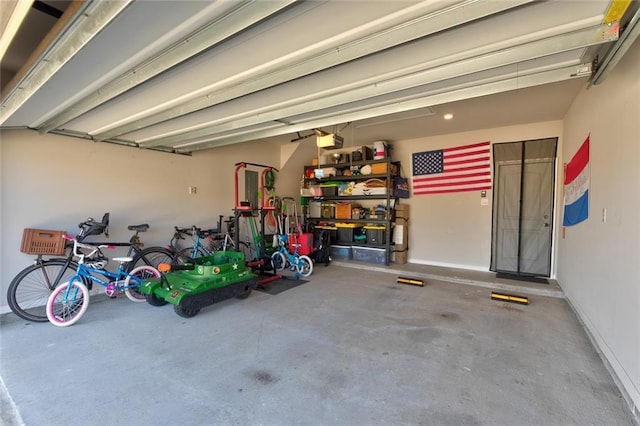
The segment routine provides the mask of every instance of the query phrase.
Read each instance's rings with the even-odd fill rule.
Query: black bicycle
[[[26,320],[36,322],[47,322],[46,304],[50,294],[61,283],[67,282],[76,274],[77,264],[74,260],[73,251],[66,246],[68,253],[66,257],[55,257],[44,259],[42,254],[38,254],[33,264],[19,272],[9,285],[7,293],[7,299],[10,309],[18,316]],[[149,224],[129,225],[128,230],[135,232],[128,243],[107,243],[113,246],[129,247],[126,257],[132,257],[132,261],[127,264],[127,273],[139,266],[148,265],[157,268],[160,263],[174,263],[174,253],[163,247],[152,247],[144,248],[139,236],[139,232],[146,232],[149,228]],[[109,213],[105,213],[101,222],[89,218],[78,225],[81,230],[77,237],[78,241],[83,241],[87,236],[105,234],[108,238]],[[92,282],[83,282],[90,290]],[[95,245],[102,244],[91,242]]]
[[[239,241],[237,248],[234,235],[233,217],[226,221],[227,229],[224,235],[221,231],[224,216],[220,214],[217,228],[204,230],[195,226],[187,228],[182,228],[175,226],[175,231],[168,247],[168,249],[174,253],[175,259],[178,264],[191,263],[197,258],[211,255],[218,251],[238,251],[244,253],[247,261],[253,260],[255,256],[254,251],[249,243],[244,241]],[[190,241],[186,245],[179,242],[186,239]]]

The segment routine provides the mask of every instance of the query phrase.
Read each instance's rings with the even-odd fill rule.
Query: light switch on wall
[[[194,186],[189,186],[188,191],[189,194],[193,195],[197,193],[197,188]]]

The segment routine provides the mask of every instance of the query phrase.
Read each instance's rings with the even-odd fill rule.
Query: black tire
[[[169,303],[165,300],[159,297],[154,294],[148,294],[146,295],[145,296],[146,302],[150,305],[157,307],[163,306]]]
[[[283,270],[287,265],[287,260],[283,253],[279,251],[272,253],[271,260],[271,264],[273,268],[274,271],[277,272]]]
[[[189,318],[193,317],[199,313],[200,312],[200,308],[184,308],[178,305],[174,305],[174,311],[180,316],[184,318]]]
[[[236,296],[239,299],[247,299],[250,295],[252,291],[252,289],[250,286],[245,292],[241,293]]]
[[[193,260],[198,258],[203,257],[208,255],[203,248],[199,247],[196,256],[192,258],[193,251],[193,247],[187,248],[181,250],[176,254],[175,259],[175,263],[180,264],[193,263]]]
[[[75,273],[78,265],[73,262],[67,263],[67,259],[51,259],[30,266],[21,271],[11,282],[7,291],[7,299],[10,309],[19,317],[26,320],[36,322],[47,322],[46,305],[49,296],[57,285],[70,280]]]
[[[153,267],[157,269],[160,263],[174,264],[175,254],[166,248],[157,246],[159,247],[149,247],[136,254],[127,266],[127,272],[130,272],[137,267],[145,265]]]

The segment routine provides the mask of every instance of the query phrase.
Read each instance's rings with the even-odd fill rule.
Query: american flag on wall
[[[412,182],[414,195],[420,195],[485,190],[490,190],[492,187],[490,165],[490,141],[479,143],[416,153],[412,153]]]

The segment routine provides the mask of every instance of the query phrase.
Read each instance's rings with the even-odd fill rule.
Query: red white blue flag
[[[571,160],[565,165],[564,190],[564,209],[563,226],[570,226],[580,223],[588,218],[588,198],[590,181],[589,164],[589,136],[588,136]]]
[[[484,190],[490,190],[492,186],[490,163],[490,141],[436,150],[416,153],[412,154],[412,182],[414,195],[434,194]]]

